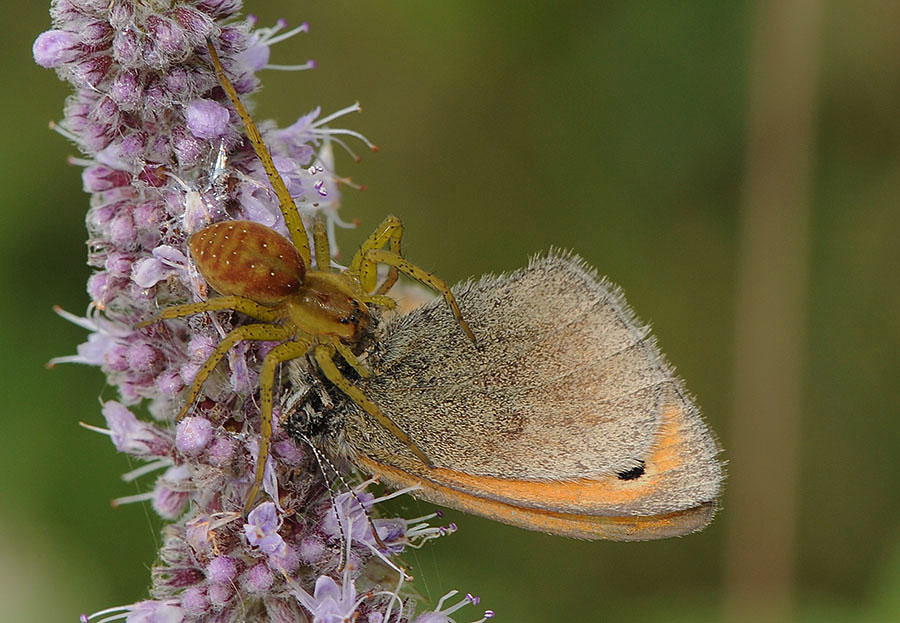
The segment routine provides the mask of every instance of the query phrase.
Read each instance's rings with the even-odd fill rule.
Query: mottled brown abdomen
[[[271,305],[277,304],[298,291],[305,275],[305,265],[299,254],[290,241],[268,227],[249,221],[235,220],[213,224],[195,233],[189,240],[189,250],[201,273],[210,285],[221,294],[246,297],[260,304]]]

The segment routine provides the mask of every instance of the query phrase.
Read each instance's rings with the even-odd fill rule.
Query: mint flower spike
[[[378,516],[378,503],[410,490],[379,497],[366,492],[371,480],[333,498],[313,451],[297,445],[276,423],[266,470],[266,488],[273,496],[244,517],[243,500],[254,479],[260,414],[255,393],[261,362],[273,345],[262,341],[234,348],[212,374],[193,410],[175,426],[172,421],[198,371],[227,333],[247,320],[238,313],[214,313],[135,328],[164,306],[207,300],[211,291],[187,252],[187,238],[205,226],[227,219],[249,220],[288,234],[278,200],[211,65],[206,46],[211,41],[240,97],[247,101],[259,88],[260,69],[311,69],[315,63],[270,65],[271,46],[310,29],[305,23],[291,29],[283,19],[271,27],[258,27],[255,18],[240,19],[241,0],[169,0],[162,2],[91,0],[52,0],[50,28],[33,42],[34,60],[73,85],[61,120],[50,127],[81,152],[68,161],[82,169],[82,185],[87,194],[88,265],[93,269],[86,287],[90,303],[83,318],[57,308],[59,315],[85,329],[88,335],[75,354],[55,358],[48,364],[77,363],[100,367],[117,396],[102,402],[103,427],[95,421],[82,426],[109,437],[116,450],[141,460],[123,479],[148,481],[145,492],[114,498],[113,505],[146,502],[165,520],[147,599],[80,616],[81,623],[263,623],[319,622],[410,623],[417,608],[398,554],[456,530],[456,526],[431,526],[435,513],[412,519]],[[315,214],[324,214],[333,252],[335,228],[355,226],[339,215],[342,190],[364,188],[338,172],[334,151],[339,146],[358,161],[351,142],[377,149],[361,132],[334,126],[348,114],[361,111],[358,102],[328,115],[311,104],[288,128],[261,122],[263,137],[309,231]],[[444,622],[470,599],[445,607],[445,598],[435,611],[420,614],[419,623]],[[385,565],[397,572],[396,586],[387,589],[373,578],[385,577]]]

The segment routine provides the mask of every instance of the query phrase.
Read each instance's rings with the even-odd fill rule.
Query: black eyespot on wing
[[[639,465],[629,470],[623,472],[617,473],[617,477],[621,480],[633,480],[638,478],[644,474],[645,470],[645,463],[641,460]]]

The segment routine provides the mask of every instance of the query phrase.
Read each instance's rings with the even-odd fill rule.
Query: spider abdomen
[[[303,260],[291,242],[273,230],[255,222],[236,220],[225,221],[208,226],[192,235],[188,244],[193,258],[199,270],[208,283],[221,294],[246,297],[260,304],[273,305],[298,292],[306,271]]]

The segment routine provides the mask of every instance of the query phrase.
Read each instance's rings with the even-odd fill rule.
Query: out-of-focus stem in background
[[[809,222],[814,164],[817,93],[823,3],[819,0],[767,0],[757,4],[750,61],[747,146],[739,237],[741,248],[738,264],[734,402],[733,418],[729,436],[729,493],[725,511],[728,524],[726,618],[731,621],[783,621],[791,619],[796,540],[799,436],[803,403],[804,355],[806,351],[807,298],[809,283]]]

